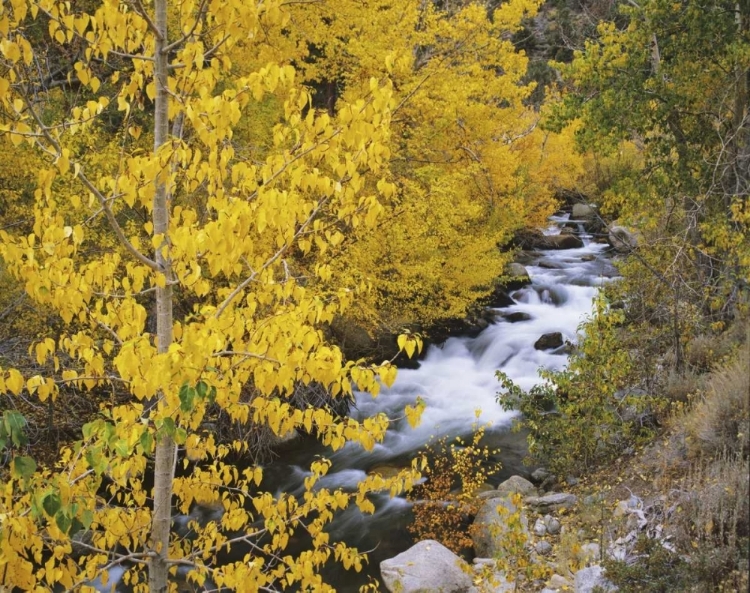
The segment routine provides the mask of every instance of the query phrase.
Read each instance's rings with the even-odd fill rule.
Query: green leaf
[[[89,529],[93,521],[94,515],[92,511],[87,509],[82,512],[80,521],[85,529]]]
[[[181,427],[176,429],[174,436],[174,440],[176,444],[181,445],[185,443],[187,437],[187,433],[185,429]]]
[[[126,440],[122,439],[118,439],[115,443],[114,448],[116,453],[121,457],[127,457],[130,453],[130,451]]]
[[[162,418],[161,425],[159,428],[159,432],[166,435],[170,437],[174,436],[175,430],[175,424],[174,419],[170,417]]]
[[[199,398],[204,399],[209,391],[208,386],[204,381],[199,381],[196,386],[196,390],[199,397]]]
[[[42,504],[45,511],[50,517],[54,517],[61,507],[61,500],[58,494],[53,492],[47,495],[43,500]]]
[[[27,423],[23,415],[16,411],[6,411],[3,415],[3,425],[13,444],[17,447],[25,446],[28,442],[24,430]]]
[[[88,464],[98,476],[106,469],[106,461],[101,451],[101,447],[94,447],[96,448],[89,449],[85,452],[84,456]]]
[[[212,385],[208,394],[207,400],[209,404],[213,404],[214,403],[216,399],[217,393],[216,387],[213,386]]]
[[[28,479],[36,470],[37,466],[35,462],[31,457],[25,456],[14,457],[13,464],[13,468],[16,474],[24,479]]]
[[[194,400],[196,392],[193,388],[184,386],[180,390],[179,394],[180,404],[180,410],[184,412],[189,412],[193,410],[194,404]]]
[[[72,520],[68,535],[72,537],[73,536],[84,529],[84,525],[78,518],[74,517]]]
[[[57,526],[63,533],[67,534],[70,529],[72,522],[71,518],[66,515],[64,511],[60,510],[55,516],[55,521]]]
[[[88,423],[84,424],[82,428],[82,434],[84,439],[87,440],[91,438],[93,431],[94,425],[93,421]]]
[[[148,431],[144,431],[141,435],[139,440],[145,454],[151,454],[153,451],[154,440],[152,434]]]

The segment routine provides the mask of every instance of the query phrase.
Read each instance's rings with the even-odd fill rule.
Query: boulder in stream
[[[437,541],[427,540],[419,542],[404,552],[393,558],[380,563],[381,575],[386,588],[392,593],[468,593],[472,588],[471,567],[466,562]]]
[[[582,239],[576,235],[570,234],[545,235],[540,231],[528,231],[516,237],[514,244],[519,247],[526,250],[557,250],[579,248],[584,246]]]
[[[531,279],[527,270],[521,263],[511,263],[506,265],[504,272],[502,283],[502,289],[509,291],[517,290],[531,283]]]
[[[582,221],[586,221],[597,218],[597,212],[595,208],[591,205],[584,203],[575,203],[572,208],[571,215],[571,220]]]
[[[534,348],[537,350],[546,350],[558,348],[564,345],[564,341],[561,332],[552,332],[541,336],[534,344]]]
[[[572,234],[560,234],[558,235],[552,235],[544,236],[544,240],[542,249],[552,249],[557,250],[581,248],[584,244],[581,238]]]
[[[638,247],[638,236],[633,232],[622,226],[613,226],[609,228],[608,238],[608,242],[613,249],[620,253],[628,253],[634,250]]]
[[[506,313],[502,313],[502,318],[506,321],[510,323],[514,323],[531,320],[532,316],[527,312],[517,311],[518,312]]]

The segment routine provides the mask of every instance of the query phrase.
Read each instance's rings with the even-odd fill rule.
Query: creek
[[[301,494],[310,463],[319,455],[332,461],[330,472],[318,482],[319,487],[353,491],[359,481],[375,468],[409,466],[412,458],[430,441],[445,436],[451,438],[470,435],[475,425],[488,425],[484,443],[500,452],[489,461],[502,467],[489,481],[495,485],[514,474],[528,475],[530,469],[522,464],[526,451],[525,435],[510,430],[517,412],[503,410],[496,401],[499,384],[494,373],[501,369],[520,387],[528,389],[539,382],[539,368],[559,370],[566,365],[568,349],[539,350],[533,345],[544,334],[560,332],[566,342],[576,343],[578,325],[591,311],[597,287],[617,275],[607,254],[607,245],[591,241],[578,225],[584,246],[576,249],[524,252],[518,261],[526,267],[532,283],[510,293],[515,304],[494,311],[494,321],[476,337],[452,337],[441,345],[428,348],[416,369],[401,369],[394,385],[375,398],[366,393],[357,393],[352,414],[360,419],[383,411],[391,418],[403,417],[403,408],[421,397],[426,405],[419,427],[412,429],[404,419],[396,421],[389,430],[384,441],[369,452],[352,443],[333,453],[312,438],[300,437],[264,470],[263,488],[275,493]],[[337,565],[323,571],[326,581],[343,593],[356,592],[361,585],[380,578],[379,563],[404,551],[415,542],[406,528],[411,518],[410,503],[402,497],[392,498],[384,494],[371,498],[377,510],[371,515],[362,515],[355,506],[338,515],[328,528],[332,542],[344,541],[362,551],[368,551],[369,561],[362,572],[344,571]],[[559,234],[568,216],[554,216],[545,234]],[[205,521],[218,517],[213,509],[196,509],[191,515],[201,515]],[[119,581],[121,569],[115,569],[111,577],[114,582]],[[187,517],[178,517],[177,522],[186,522]],[[117,590],[125,590],[119,582]]]
[[[306,470],[315,455],[325,455],[333,462],[330,471],[320,482],[321,487],[353,490],[360,479],[375,468],[408,466],[412,458],[431,440],[444,436],[450,438],[471,434],[472,426],[490,424],[485,437],[490,447],[501,449],[495,459],[503,468],[490,480],[494,485],[514,474],[528,474],[529,468],[521,464],[526,452],[525,435],[510,431],[515,412],[505,411],[495,402],[499,384],[494,373],[500,369],[522,388],[529,389],[540,380],[538,374],[540,368],[559,370],[566,365],[568,349],[564,346],[555,350],[537,350],[533,345],[544,334],[560,332],[566,342],[576,343],[578,325],[591,311],[597,287],[617,274],[606,253],[608,245],[594,242],[581,233],[584,243],[582,248],[524,253],[519,261],[525,265],[532,283],[511,293],[515,304],[495,311],[495,321],[475,337],[452,337],[440,346],[429,346],[417,369],[401,369],[393,386],[382,390],[377,399],[366,393],[357,393],[353,415],[362,418],[382,411],[392,418],[403,416],[403,409],[420,397],[427,403],[419,427],[413,430],[404,419],[394,423],[383,442],[367,453],[358,445],[350,444],[333,454],[307,440],[295,450],[287,451],[265,473],[277,492],[301,493]],[[369,550],[369,564],[362,573],[334,572],[325,575],[333,586],[345,593],[357,591],[358,586],[379,577],[379,562],[405,550],[415,542],[405,529],[411,517],[410,504],[403,498],[391,498],[386,493],[374,500],[377,511],[372,515],[363,515],[352,507],[337,517],[329,528],[332,540],[343,540],[361,550]],[[557,234],[568,219],[564,215],[552,218],[546,234]]]

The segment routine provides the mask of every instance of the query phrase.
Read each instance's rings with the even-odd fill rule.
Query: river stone
[[[561,529],[561,524],[559,520],[554,517],[550,515],[545,515],[543,520],[546,528],[547,533],[551,535],[556,535],[560,533]]]
[[[547,582],[548,587],[554,590],[558,590],[563,589],[563,591],[566,586],[570,591],[571,585],[570,581],[566,578],[558,574],[553,574]]]
[[[342,316],[335,316],[331,323],[330,328],[332,333],[341,347],[347,354],[348,357],[354,358],[370,352],[376,347],[376,343],[365,328],[353,319]]]
[[[511,263],[506,265],[504,272],[504,278],[502,285],[505,290],[511,291],[519,289],[531,283],[531,279],[527,270],[521,263]]]
[[[470,531],[476,555],[480,557],[495,557],[502,552],[502,544],[503,534],[507,531],[506,518],[517,511],[516,506],[506,498],[493,498],[484,501],[475,518]],[[528,520],[522,511],[521,520],[523,532],[528,534]],[[501,506],[505,509],[502,514],[498,510]]]
[[[538,497],[527,497],[525,500],[526,504],[533,508],[540,513],[557,510],[563,508],[572,508],[577,502],[577,496],[567,493],[554,493]]]
[[[380,475],[383,479],[391,479],[396,477],[400,473],[401,469],[397,467],[385,465],[379,465],[381,466],[376,466],[367,471],[368,475],[372,475],[376,474]]]
[[[573,205],[571,215],[571,219],[576,220],[588,220],[596,218],[597,214],[596,209],[592,206],[588,204],[578,203]]]
[[[466,562],[437,541],[427,540],[419,542],[404,552],[393,558],[380,563],[381,577],[387,589],[392,593],[468,593],[472,588],[471,568]]]
[[[498,492],[502,493],[502,496],[509,496],[515,493],[521,494],[523,497],[537,495],[537,491],[532,483],[520,476],[515,475],[502,482],[497,488]]]
[[[582,569],[576,572],[574,578],[574,591],[577,593],[593,593],[594,589],[599,588],[600,593],[607,593],[616,591],[619,589],[604,577],[604,570],[600,565],[596,565]]]
[[[540,540],[535,546],[535,552],[541,556],[549,555],[552,551],[552,545],[548,542],[544,540]]]
[[[638,239],[637,235],[626,228],[622,226],[613,226],[609,228],[608,238],[608,242],[618,253],[629,253],[638,247]]]
[[[582,248],[584,244],[581,238],[575,235],[569,234],[561,234],[559,235],[554,235],[544,236],[544,240],[542,244],[539,248],[546,249],[560,250]]]
[[[534,482],[538,484],[543,482],[550,477],[550,473],[545,467],[540,467],[536,469],[531,473],[531,478]]]
[[[526,250],[556,250],[578,248],[583,247],[583,241],[577,235],[545,235],[539,231],[525,232],[516,237],[514,242],[516,246]]]
[[[545,536],[547,532],[547,529],[544,521],[539,517],[534,524],[533,531],[536,536],[541,537]]]
[[[558,348],[562,346],[564,342],[562,334],[559,332],[552,332],[541,336],[534,344],[534,348],[537,350],[546,350]]]
[[[504,320],[510,323],[514,323],[533,319],[531,315],[525,312],[513,312],[511,313],[503,314],[502,316]]]

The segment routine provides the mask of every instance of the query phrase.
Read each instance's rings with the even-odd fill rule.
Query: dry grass
[[[607,561],[608,576],[623,592],[690,593],[747,591],[750,553],[750,338],[750,324],[739,323],[723,335],[702,339],[690,349],[689,370],[681,376],[667,376],[663,380],[664,393],[676,403],[668,427],[655,442],[639,451],[611,476],[599,475],[593,482],[621,484],[608,493],[610,505],[635,493],[644,500],[644,509],[652,509],[649,528],[644,530],[633,553],[640,556],[633,565]],[[675,548],[665,548],[657,540],[646,537],[647,530],[658,526]],[[633,527],[619,527],[613,522],[606,528],[616,536]],[[603,522],[612,521],[608,515]]]
[[[736,360],[711,374],[705,394],[692,408],[685,417],[685,430],[689,453],[692,458],[701,457],[712,458],[725,452],[737,452],[746,457],[750,450],[750,342],[746,342],[741,348]]]
[[[662,383],[659,387],[659,394],[670,403],[687,403],[690,397],[703,390],[704,386],[704,381],[701,376],[691,370],[681,373],[672,371],[663,379]]]

